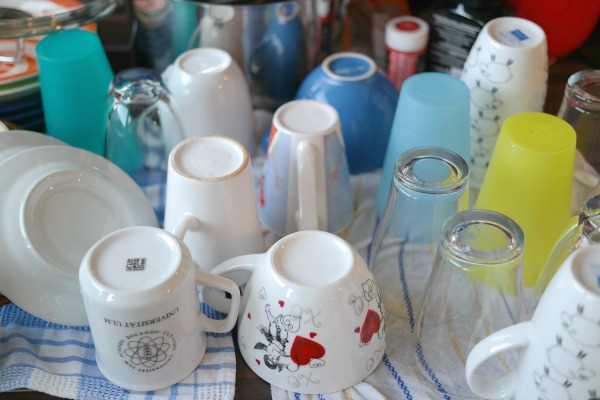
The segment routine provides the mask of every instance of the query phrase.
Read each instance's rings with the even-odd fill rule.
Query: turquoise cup
[[[382,216],[392,180],[394,165],[399,155],[407,151],[418,147],[429,146],[439,147],[455,152],[470,164],[470,93],[466,84],[459,79],[444,73],[436,72],[424,72],[412,76],[405,81],[402,87],[396,109],[382,168],[381,177],[376,199],[376,209],[378,218]]]
[[[39,68],[39,77],[46,128],[48,134],[73,146],[87,150],[103,156],[105,147],[104,120],[104,110],[106,95],[110,83],[113,77],[113,72],[99,37],[96,33],[82,30],[63,30],[51,34],[40,41],[36,48],[36,52]]]

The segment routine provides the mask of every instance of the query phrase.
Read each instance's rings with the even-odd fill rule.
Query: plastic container
[[[426,21],[420,18],[412,16],[402,16],[391,19],[386,23],[385,34],[385,40],[387,55],[386,71],[389,78],[394,85],[397,91],[400,91],[403,82],[409,77],[423,70],[425,59],[425,54],[429,33],[429,26]]]

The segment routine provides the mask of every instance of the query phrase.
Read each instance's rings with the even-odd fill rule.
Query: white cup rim
[[[286,286],[295,290],[326,290],[332,287],[338,287],[347,277],[351,275],[357,261],[352,247],[345,241],[337,235],[325,231],[315,230],[304,230],[295,232],[285,236],[275,243],[268,252],[268,261],[272,271],[278,281],[282,283]],[[345,260],[338,259],[335,265],[341,269],[335,276],[324,279],[325,272],[317,278],[318,282],[309,282],[306,279],[310,279],[310,274],[303,274],[303,282],[298,280],[300,275],[296,276],[290,276],[290,272],[283,269],[279,260],[282,251],[289,251],[290,244],[294,241],[301,241],[306,237],[310,237],[314,240],[318,238],[323,243],[328,241],[339,250],[339,254],[344,256]]]
[[[199,182],[220,182],[228,180],[242,173],[247,167],[250,162],[250,157],[248,152],[244,146],[241,143],[234,139],[223,135],[203,135],[201,136],[197,136],[186,139],[174,147],[169,156],[169,168],[171,168],[180,176],[187,180]],[[196,143],[202,141],[219,141],[225,143],[227,143],[241,153],[242,159],[238,166],[234,170],[227,174],[213,177],[203,177],[195,176],[185,171],[181,166],[179,160],[181,153],[185,151],[187,147],[194,145]]]
[[[546,42],[546,36],[544,31],[538,24],[526,19],[518,17],[507,17],[494,18],[486,24],[482,30],[489,39],[493,41],[494,46],[502,50],[506,50],[520,52],[528,52],[539,47]],[[536,36],[529,39],[533,39],[529,44],[522,46],[511,45],[505,41],[500,40],[497,33],[497,29],[508,24],[513,25],[513,31],[520,26],[526,28]]]

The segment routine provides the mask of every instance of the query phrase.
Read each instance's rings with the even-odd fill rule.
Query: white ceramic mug
[[[245,361],[256,374],[273,385],[293,392],[311,394],[334,392],[350,387],[366,378],[378,365],[385,351],[385,328],[384,309],[376,282],[360,255],[344,240],[328,232],[307,230],[291,234],[279,240],[265,253],[236,257],[217,266],[212,272],[218,275],[227,275],[241,271],[253,273],[245,288],[237,329],[239,349]]]
[[[227,332],[233,328],[238,313],[240,297],[237,285],[228,279],[210,274],[195,268],[189,251],[181,239],[159,228],[138,226],[118,230],[99,240],[87,253],[83,259],[79,273],[81,290],[95,348],[97,364],[103,375],[113,383],[129,390],[142,391],[156,390],[170,386],[184,379],[200,364],[206,349],[206,332]],[[213,286],[231,293],[229,314],[225,320],[210,319],[199,310],[198,285]]]
[[[469,354],[466,365],[466,375],[469,386],[474,393],[486,399],[508,399],[513,397],[517,400],[579,400],[596,399],[600,391],[600,245],[593,245],[577,250],[565,261],[544,292],[531,320],[505,328],[489,336],[477,344]],[[501,352],[514,348],[523,348],[517,369],[502,378],[484,377],[484,368],[478,369],[488,359],[501,356]]]
[[[239,142],[224,136],[210,135],[185,139],[170,152],[167,176],[164,229],[177,234],[177,228],[186,226],[188,230],[184,240],[191,252],[193,259],[201,269],[208,271],[221,262],[235,256],[263,251],[262,233],[259,222],[250,156],[244,147]]]
[[[256,144],[253,127],[252,104],[249,85],[240,67],[226,51],[217,48],[204,47],[185,51],[162,74],[165,84],[177,102],[185,136],[190,137],[213,134],[217,134],[227,136],[237,140],[243,144],[251,155],[254,155]]]
[[[259,215],[262,222],[272,231],[281,236],[300,230],[317,229],[338,233],[348,226],[353,216],[353,197],[348,166],[338,113],[331,105],[313,100],[295,100],[282,105],[274,115],[260,188]]]

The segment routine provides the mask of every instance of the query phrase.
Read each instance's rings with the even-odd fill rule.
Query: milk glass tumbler
[[[106,106],[106,157],[134,178],[138,184],[146,186],[150,184],[165,184],[169,153],[175,145],[184,139],[183,133],[176,105],[160,77],[154,70],[145,68],[133,68],[117,73],[110,86]]]
[[[600,171],[600,70],[582,70],[570,76],[566,86],[562,103],[557,115],[571,125],[575,129],[577,136],[577,148],[588,162],[598,171]]]
[[[430,273],[434,255],[444,221],[457,212],[468,208],[468,181],[469,169],[465,160],[452,151],[436,147],[420,147],[405,152],[397,159],[384,213],[376,228],[368,262],[379,285],[388,312],[414,321],[414,314],[422,297]]]
[[[404,81],[397,105],[390,134],[389,141],[386,149],[376,201],[377,216],[382,216],[389,188],[392,178],[396,159],[404,152],[417,147],[428,146],[434,146],[448,149],[456,153],[469,163],[470,151],[469,126],[469,109],[470,97],[468,88],[462,81],[447,74],[435,72],[423,72],[412,76]]]
[[[487,210],[466,210],[458,213],[448,219],[443,226],[432,272],[414,329],[416,340],[414,357],[415,367],[421,377],[440,392],[453,398],[468,399],[477,398],[468,387],[465,376],[465,361],[470,351],[478,342],[492,333],[521,321],[523,317],[521,270],[524,246],[524,233],[513,220],[502,214]],[[518,353],[507,352],[501,357],[493,358],[484,366],[491,376],[501,376],[516,365]],[[438,374],[434,375],[431,369],[434,365]]]
[[[517,222],[524,232],[527,242],[524,256],[523,277],[525,286],[530,287],[534,286],[554,245],[570,216],[571,195],[574,167],[576,134],[572,127],[558,117],[542,113],[527,112],[511,116],[504,123],[495,146],[491,160],[474,208],[492,210],[505,214]]]
[[[103,156],[105,151],[104,114],[104,104],[108,87],[114,75],[99,37],[96,33],[82,30],[63,30],[51,34],[42,39],[36,47],[36,52],[39,69],[39,76],[46,128],[48,134],[73,146],[85,149]]]
[[[488,22],[479,33],[464,65],[461,78],[469,88],[471,96],[471,121],[470,125],[472,170],[471,181],[472,187],[480,188],[486,173],[498,135],[505,120],[512,115],[523,112],[542,112],[547,91],[548,69],[547,43],[544,30],[536,24],[526,19],[514,17],[499,17]]]

